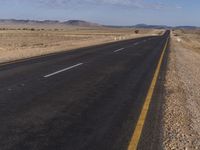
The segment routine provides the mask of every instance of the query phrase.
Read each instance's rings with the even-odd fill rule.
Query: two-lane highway
[[[144,102],[164,49],[169,35],[169,30],[162,36],[155,36],[147,37],[90,47],[62,53],[6,64],[0,66],[0,149],[3,150],[113,150],[125,150],[130,146],[131,140],[143,107]]]

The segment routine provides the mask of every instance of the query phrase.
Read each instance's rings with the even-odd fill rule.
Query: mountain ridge
[[[199,27],[195,26],[175,26],[159,25],[155,25],[139,24],[127,26],[108,25],[103,25],[96,23],[91,22],[82,20],[70,20],[66,21],[50,20],[39,20],[17,19],[0,19],[0,24],[27,24],[25,25],[31,24],[38,25],[36,24],[53,25],[62,25],[73,26],[90,27],[109,27],[122,28],[126,27],[127,28],[138,28],[155,29],[199,29]]]
[[[71,20],[60,22],[62,21],[52,20],[30,20],[26,19],[28,20],[14,19],[0,19],[0,23],[3,24],[1,23],[7,24],[5,23],[10,24],[42,24],[46,25],[44,24],[51,25],[49,24],[56,25],[62,25],[77,26],[89,26],[87,27],[96,26],[102,26],[99,24],[90,22],[82,20]]]

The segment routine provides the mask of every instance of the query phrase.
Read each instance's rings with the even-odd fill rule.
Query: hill
[[[93,26],[91,27],[96,26],[102,26],[100,24],[94,23],[89,22],[81,20],[69,20],[65,22],[62,22],[62,24],[73,26],[81,26],[90,27]]]
[[[81,20],[71,20],[63,22],[62,22],[55,20],[45,20],[41,21],[35,20],[24,20],[8,19],[0,19],[0,24],[17,25],[62,25],[73,26],[77,26],[90,27],[101,26],[101,25],[94,23],[89,22]]]

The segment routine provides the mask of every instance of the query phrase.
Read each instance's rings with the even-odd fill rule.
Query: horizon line
[[[119,25],[107,24],[103,24],[96,22],[91,21],[82,19],[73,19],[63,20],[47,19],[23,19],[7,18],[0,18],[0,21],[5,20],[10,21],[8,20],[23,21],[30,21],[41,22],[50,21],[54,22],[63,23],[69,21],[83,21],[85,22],[97,24],[103,26],[108,26],[123,27],[128,27],[140,25],[153,26],[174,27],[194,27],[199,28],[200,26],[192,25],[174,25],[158,24],[153,24],[141,23],[126,25]]]

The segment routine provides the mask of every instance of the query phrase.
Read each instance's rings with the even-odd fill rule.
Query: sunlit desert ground
[[[95,27],[62,27],[52,26],[48,27],[42,26],[0,26],[0,62],[7,62],[15,60],[38,56],[58,52],[76,49],[78,48],[105,43],[117,41],[134,38],[152,35],[160,35],[164,32],[161,30],[139,29],[127,28],[117,28]]]
[[[188,48],[199,53],[200,53],[200,30],[174,30],[173,35],[174,35],[174,39],[181,45],[186,48]]]

